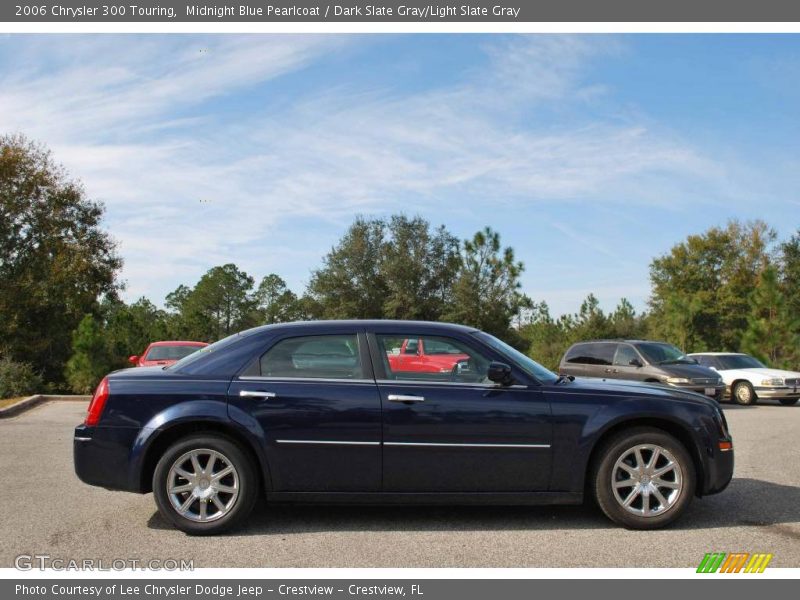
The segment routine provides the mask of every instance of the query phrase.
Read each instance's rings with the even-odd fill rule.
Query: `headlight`
[[[723,380],[722,378],[718,378],[716,382],[717,387],[718,386],[723,384]]]
[[[761,386],[783,386],[785,381],[781,378],[768,378],[770,379],[765,379],[761,381]]]
[[[687,378],[674,377],[670,377],[665,380],[668,384],[689,384],[690,382],[691,381]]]

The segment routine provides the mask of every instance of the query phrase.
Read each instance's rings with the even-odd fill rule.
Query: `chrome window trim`
[[[315,382],[328,383],[366,383],[373,384],[376,382],[372,379],[364,378],[351,379],[343,378],[326,378],[304,377],[281,377],[259,376],[239,376],[236,380],[243,381],[261,381],[284,382],[288,383],[292,382],[309,383]]]
[[[491,383],[446,382],[442,381],[406,380],[380,379],[375,382],[381,385],[392,385],[437,386],[465,387],[501,390],[520,389],[524,390],[537,389],[530,386],[520,384],[516,384],[509,386],[504,386],[499,384]]]

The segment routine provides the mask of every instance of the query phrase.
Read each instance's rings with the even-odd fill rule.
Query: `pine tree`
[[[793,332],[797,330],[797,324],[793,322],[786,299],[782,291],[777,270],[774,266],[767,266],[760,275],[758,283],[750,298],[750,313],[747,319],[747,327],[742,338],[742,349],[775,368],[792,367],[789,363],[798,342],[798,336]]]

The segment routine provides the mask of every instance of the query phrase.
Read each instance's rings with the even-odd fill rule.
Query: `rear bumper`
[[[129,460],[130,450],[137,436],[138,428],[113,427],[89,427],[80,424],[74,431],[73,450],[74,470],[79,479],[87,484],[113,490],[138,491],[138,485],[133,485],[129,473]]]
[[[714,451],[714,455],[705,461],[705,484],[703,489],[701,495],[712,495],[723,491],[729,484],[732,478],[734,469],[734,451],[732,447],[726,451],[722,451],[718,449]]]

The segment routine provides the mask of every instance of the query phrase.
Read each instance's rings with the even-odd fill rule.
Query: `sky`
[[[432,35],[173,35],[0,35],[0,133],[21,133],[48,146],[72,175],[84,183],[88,197],[106,204],[105,226],[118,244],[127,301],[145,295],[158,305],[180,284],[192,285],[212,266],[233,262],[256,279],[275,271],[298,293],[356,215],[381,217],[400,212],[421,216],[463,238],[489,225],[524,263],[523,290],[536,301],[547,300],[554,315],[575,311],[590,291],[610,310],[624,297],[643,310],[649,294],[648,264],[687,236],[733,219],[764,219],[785,239],[800,227],[800,35]]]

